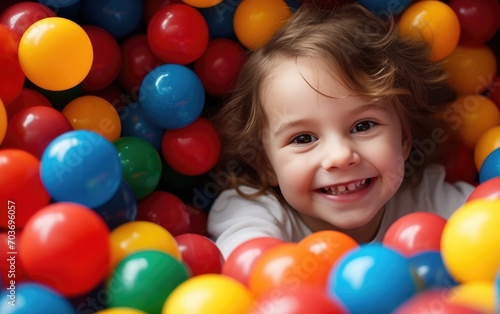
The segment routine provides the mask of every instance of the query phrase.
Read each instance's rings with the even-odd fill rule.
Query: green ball
[[[154,250],[146,250],[133,253],[122,260],[108,279],[106,288],[108,293],[108,307],[126,307],[138,309],[146,312],[150,314],[161,314],[162,308],[166,299],[177,286],[188,279],[191,275],[187,266],[181,261],[166,253]]]
[[[137,137],[121,137],[113,143],[117,149],[123,170],[123,179],[129,184],[133,191],[136,198],[140,199],[147,196],[155,190],[159,183],[162,175],[162,164],[160,156],[154,146],[147,141]]]

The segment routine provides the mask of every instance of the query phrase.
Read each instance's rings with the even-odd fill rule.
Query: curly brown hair
[[[382,17],[377,16],[358,4],[348,4],[332,10],[322,10],[318,8],[304,5],[298,9],[282,28],[263,46],[249,53],[248,59],[241,71],[235,88],[229,96],[228,100],[212,119],[221,137],[223,149],[219,165],[230,177],[230,185],[224,188],[236,188],[242,196],[250,198],[271,192],[281,198],[279,190],[273,188],[268,174],[272,172],[263,148],[262,137],[266,121],[261,102],[261,94],[266,82],[278,63],[285,58],[312,57],[322,61],[329,66],[332,75],[340,78],[345,86],[355,94],[375,100],[382,99],[395,107],[403,126],[403,134],[414,141],[429,138],[432,130],[436,128],[435,114],[445,111],[456,96],[450,87],[444,82],[446,76],[441,64],[429,61],[430,50],[426,43],[398,35],[397,24],[391,16]],[[412,171],[406,171],[405,176],[419,177],[425,162],[411,166]],[[255,188],[258,192],[251,195],[243,194],[238,188],[243,185]],[[227,168],[229,162],[232,166]]]

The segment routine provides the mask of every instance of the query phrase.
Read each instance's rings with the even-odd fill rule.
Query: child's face
[[[395,193],[402,183],[404,172],[404,162],[410,151],[411,142],[403,138],[400,121],[394,109],[371,103],[365,98],[358,96],[345,96],[351,94],[338,81],[332,78],[321,63],[309,58],[299,58],[296,64],[294,59],[282,61],[273,72],[264,88],[262,99],[264,109],[268,122],[263,140],[265,151],[276,176],[281,192],[288,203],[299,212],[312,230],[324,228],[326,224],[342,229],[350,229],[370,225],[371,220]],[[342,98],[336,99],[322,96],[308,85],[305,80],[323,94]]]

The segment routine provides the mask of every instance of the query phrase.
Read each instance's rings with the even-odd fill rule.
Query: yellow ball
[[[481,281],[476,281],[474,282],[467,282],[454,287],[447,293],[448,297],[448,302],[452,304],[456,304],[468,307],[479,311],[482,313],[496,313],[496,289],[493,282]]]
[[[474,151],[474,159],[476,168],[479,172],[484,161],[488,156],[492,152],[496,149],[500,147],[500,126],[496,126],[491,128],[482,134],[479,138],[475,146]]]
[[[443,230],[441,240],[441,250],[443,261],[450,274],[459,282],[484,281],[493,281],[500,266],[500,233],[498,232],[500,224],[500,199],[476,199],[466,203],[454,212],[447,222]]]
[[[219,274],[205,274],[190,278],[179,285],[168,297],[163,307],[162,314],[194,314],[215,313],[219,314],[242,313],[247,313],[254,301],[254,298],[250,291],[240,282],[232,278]]]
[[[19,62],[27,78],[36,85],[44,89],[54,91],[60,91],[69,89],[81,83],[88,74],[91,68],[93,60],[93,50],[91,40],[81,26],[74,22],[68,19],[60,17],[49,17],[38,21],[32,24],[24,33],[20,41],[18,50],[19,54]]]
[[[128,255],[141,250],[157,250],[168,254],[180,260],[182,256],[176,241],[172,234],[163,227],[155,223],[146,221],[133,221],[121,225],[115,229],[110,233],[111,257],[110,270],[112,270]]]
[[[1,99],[0,100],[0,145],[3,141],[7,128],[7,115],[5,107]]]
[[[206,8],[215,6],[222,2],[222,0],[183,0],[183,2],[191,6],[199,8]]]
[[[264,44],[275,34],[291,16],[292,12],[286,2],[282,0],[245,0],[238,5],[234,14],[233,23],[235,33],[239,41],[246,47],[250,49],[254,49]]]
[[[147,314],[147,313],[137,309],[121,307],[117,307],[115,308],[110,308],[103,310],[97,312],[96,314]]]

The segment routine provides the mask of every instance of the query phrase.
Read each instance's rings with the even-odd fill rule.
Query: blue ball
[[[163,129],[177,129],[189,125],[197,119],[203,110],[205,99],[205,92],[201,81],[193,71],[185,66],[176,64],[165,64],[157,67],[148,73],[142,81],[139,92],[139,101],[146,116],[153,124]]]
[[[423,289],[425,290],[433,288],[450,288],[458,284],[457,283],[454,278],[450,275],[443,262],[441,252],[439,251],[425,251],[409,257],[410,262],[413,266],[419,278],[421,279],[424,286]]]
[[[209,33],[210,38],[220,38],[237,39],[234,31],[233,20],[236,9],[242,0],[225,0],[214,6],[207,8],[202,8],[198,9],[205,19],[208,25]]]
[[[74,314],[76,313],[70,302],[64,297],[50,288],[37,283],[17,283],[15,289],[15,307],[10,304],[9,291],[6,298],[4,295],[0,304],[0,313],[5,314],[45,314],[49,313],[66,314]]]
[[[418,292],[415,274],[408,259],[391,249],[383,246],[379,243],[372,244],[363,244],[357,249],[351,251],[333,267],[328,277],[327,290],[329,296],[342,302],[350,313],[390,313],[405,301]]]
[[[152,123],[145,115],[141,106],[137,103],[132,103],[120,109],[121,129],[121,137],[127,137],[131,136],[140,138],[146,140],[160,152],[161,150],[161,143],[165,130]]]
[[[138,209],[137,206],[137,201],[133,191],[129,184],[123,179],[122,182],[114,196],[106,203],[93,209],[104,219],[109,229],[112,230],[121,225],[128,222],[135,221]]]
[[[396,15],[403,12],[410,4],[412,0],[400,0],[396,1],[392,0],[358,0],[359,3],[369,10],[378,15],[383,15],[387,14]]]
[[[122,166],[117,150],[111,142],[102,136],[92,131],[84,130],[73,130],[58,136],[47,146],[42,156],[40,166],[40,174],[43,185],[54,201],[66,201],[79,203],[92,208],[102,205],[113,197],[121,184],[122,176]]]
[[[490,153],[483,162],[479,172],[479,183],[482,183],[492,178],[500,176],[500,148],[497,148]]]
[[[85,24],[95,25],[104,29],[117,39],[122,39],[134,32],[139,27],[142,20],[143,10],[143,2],[139,0],[86,0],[83,3],[83,20]]]

